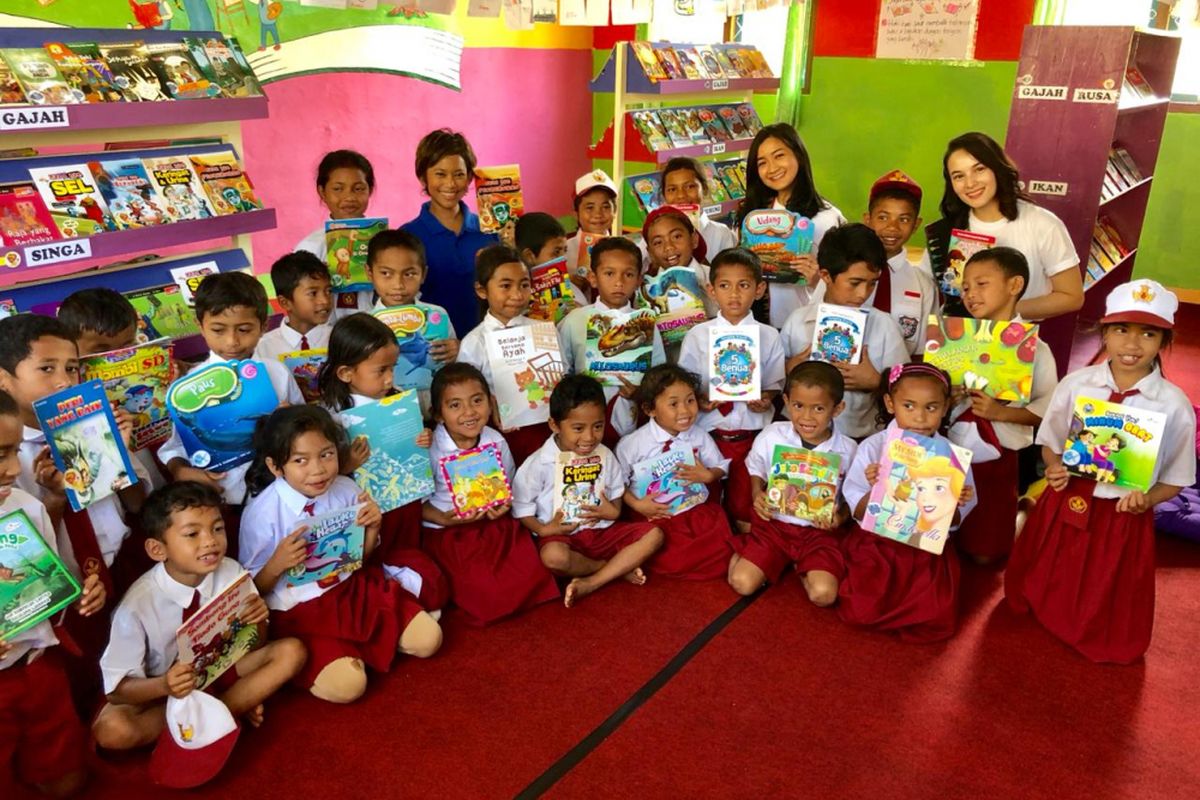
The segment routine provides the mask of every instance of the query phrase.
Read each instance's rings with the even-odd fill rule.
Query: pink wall
[[[547,211],[557,216],[570,213],[573,180],[591,168],[586,150],[591,132],[591,98],[587,88],[592,68],[591,50],[544,50],[509,48],[467,48],[462,52],[462,93],[410,78],[382,73],[328,73],[288,79],[267,85],[270,117],[243,125],[246,168],[267,205],[278,209],[278,229],[253,235],[255,271],[261,272],[325,220],[325,213],[314,191],[315,166],[327,150],[353,148],[367,156],[375,167],[377,186],[369,211],[399,225],[415,216],[423,199],[412,167],[418,139],[433,128],[448,127],[465,133],[483,165],[517,163],[521,166],[527,210]]]

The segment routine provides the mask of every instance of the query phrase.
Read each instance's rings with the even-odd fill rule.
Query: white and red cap
[[[1156,281],[1148,279],[1139,279],[1119,286],[1112,290],[1107,297],[1104,317],[1100,320],[1102,324],[1123,322],[1148,325],[1168,329],[1173,328],[1175,323],[1175,314],[1179,306],[1178,298],[1174,293]]]
[[[171,788],[192,788],[203,784],[215,777],[224,766],[238,738],[240,727],[222,701],[198,689],[181,699],[167,698],[166,725],[152,754],[149,767],[149,775],[155,783]]]
[[[602,188],[606,189],[612,193],[615,198],[617,194],[616,186],[611,177],[604,170],[596,169],[578,178],[575,184],[575,192],[574,197],[577,198],[589,191],[596,188]]]

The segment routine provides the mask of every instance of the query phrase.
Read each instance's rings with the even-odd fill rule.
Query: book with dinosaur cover
[[[166,203],[152,183],[140,158],[133,157],[90,161],[87,165],[106,204],[117,226],[122,229],[134,229],[169,223],[171,219],[166,210]]]
[[[275,410],[281,404],[262,362],[246,360],[213,363],[196,369],[172,383],[167,393],[167,404],[170,415],[193,467],[222,473],[253,458],[252,438],[257,420]]]
[[[859,364],[862,358],[865,329],[868,317],[868,312],[859,308],[819,303],[811,348],[811,359],[833,363]]]
[[[762,263],[764,279],[769,282],[804,285],[804,276],[796,269],[795,264],[801,256],[812,254],[815,232],[811,219],[786,210],[760,210],[748,213],[741,224],[741,245],[758,255]]]
[[[43,47],[35,48],[10,48],[0,51],[0,56],[6,61],[20,85],[28,102],[33,105],[48,105],[59,106],[84,102],[84,93],[69,86],[59,69],[55,60]]]
[[[357,504],[299,520],[297,524],[307,528],[304,535],[307,552],[306,560],[284,573],[283,579],[287,587],[292,588],[315,583],[324,588],[335,585],[361,567],[364,555],[365,528],[355,522],[363,505]]]
[[[1002,401],[1026,403],[1030,401],[1039,333],[1038,325],[1034,323],[984,320],[954,317],[941,317],[931,314],[928,320],[924,361],[946,371],[954,385],[980,391],[989,396]]]
[[[262,208],[263,204],[255,195],[253,186],[237,158],[232,152],[223,150],[212,153],[189,155],[192,165],[217,215],[225,215],[256,210]]]
[[[499,445],[494,442],[488,442],[471,449],[462,451],[440,458],[438,467],[451,493],[453,506],[458,517],[468,517],[479,511],[503,505],[511,500],[512,496],[509,478],[504,469]]]
[[[655,323],[664,344],[679,343],[694,326],[705,321],[704,291],[694,269],[688,266],[668,268],[654,275],[646,274],[634,298],[634,307],[647,309],[655,313]]]
[[[556,323],[562,320],[576,305],[574,287],[570,279],[565,255],[530,268],[531,292],[530,307],[528,313],[528,318]],[[586,248],[580,248],[586,253]]]
[[[192,664],[196,674],[196,689],[202,689],[211,684],[258,644],[259,634],[257,625],[246,625],[240,621],[247,602],[258,595],[251,574],[245,572],[209,601],[176,630],[176,641],[180,662]]]
[[[486,338],[487,357],[492,369],[493,380],[491,389],[496,399],[502,429],[510,430],[547,421],[549,417],[549,396],[564,374],[565,366],[561,353],[557,329],[550,322],[539,322],[534,324],[489,331]]]
[[[562,523],[567,524],[582,522],[581,513],[584,509],[594,508],[600,504],[603,491],[602,477],[606,456],[599,453],[581,456],[569,451],[562,451],[557,456],[551,515],[562,513]]]
[[[91,172],[85,163],[48,167],[31,167],[29,171],[30,177],[36,186],[60,234],[65,238],[88,236],[103,232],[116,230],[117,226]]]
[[[811,521],[820,527],[832,528],[836,512],[841,458],[839,454],[779,444],[774,447],[766,485],[768,506],[781,515]]]
[[[647,309],[638,309],[627,312],[604,311],[591,314],[585,323],[585,360],[584,371],[605,385],[622,386],[622,378],[634,384],[640,384],[642,377],[651,365],[655,324],[655,314]]]
[[[0,184],[0,245],[7,247],[16,247],[53,241],[60,238],[50,213],[34,185],[30,183]],[[19,265],[19,258],[16,264],[9,261],[7,266],[12,267]]]
[[[475,172],[475,187],[481,231],[485,233],[498,232],[516,221],[524,212],[521,178],[519,164],[488,167],[476,167]]]
[[[1071,475],[1088,478],[1103,483],[1144,492],[1149,491],[1154,468],[1162,443],[1166,422],[1166,414],[1091,397],[1076,397],[1072,420],[1061,461]]]
[[[113,405],[123,409],[133,420],[133,451],[160,444],[170,437],[171,423],[166,406],[166,393],[171,382],[172,366],[172,347],[170,340],[163,338],[144,344],[97,354],[83,358],[80,363],[81,381],[97,380],[102,381],[105,393]]]
[[[712,325],[709,329],[709,344],[710,376],[708,390],[708,399],[714,402],[739,401],[755,401],[761,398],[762,391],[760,331],[757,325],[735,326]]]
[[[16,510],[0,518],[0,638],[11,642],[16,635],[51,617],[67,606],[82,593],[78,583],[23,510]]]
[[[153,184],[165,202],[165,209],[172,221],[210,218],[216,216],[204,187],[189,158],[183,155],[145,158],[143,164]]]
[[[676,471],[680,465],[693,465],[697,462],[691,448],[679,442],[673,442],[667,451],[632,465],[631,489],[636,496],[647,498],[670,507],[670,514],[676,515],[706,501],[709,496],[705,485],[685,480],[679,477]]]
[[[330,220],[325,222],[326,259],[334,291],[339,293],[369,290],[373,286],[367,271],[367,252],[370,239],[377,233],[388,228],[388,220],[384,218],[365,218]]]
[[[374,316],[389,326],[396,336],[400,351],[394,374],[394,386],[401,389],[430,389],[433,375],[441,366],[431,355],[431,346],[433,342],[450,338],[450,320],[446,312],[438,307],[418,303],[412,305],[384,308],[372,312]]]
[[[360,437],[368,438],[371,449],[369,459],[354,473],[355,482],[374,499],[384,513],[429,496],[434,492],[434,480],[429,450],[415,444],[424,427],[417,392],[408,390],[372,403],[360,405],[340,412],[351,442]]]

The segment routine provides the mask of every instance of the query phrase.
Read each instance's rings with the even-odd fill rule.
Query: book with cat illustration
[[[493,379],[492,391],[496,399],[502,429],[510,430],[547,421],[549,417],[549,396],[564,374],[565,365],[561,352],[557,329],[550,322],[539,322],[534,324],[489,331],[486,338],[487,357],[492,369]]]

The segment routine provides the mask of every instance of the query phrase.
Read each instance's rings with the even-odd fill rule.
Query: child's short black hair
[[[418,144],[415,157],[415,174],[424,185],[427,171],[444,158],[457,155],[463,158],[469,178],[473,175],[478,160],[471,146],[463,134],[446,128],[441,128],[425,135]]]
[[[486,246],[477,253],[475,261],[475,283],[484,288],[501,265],[515,263],[525,267],[518,253],[514,248],[501,244]]]
[[[328,408],[339,411],[352,407],[350,386],[338,377],[337,370],[344,366],[354,367],[371,357],[379,350],[397,343],[394,332],[383,322],[370,314],[360,312],[345,316],[334,324],[327,347],[327,357],[318,374],[317,384],[322,403]]]
[[[307,251],[299,250],[280,257],[273,263],[270,272],[276,295],[291,300],[298,285],[304,278],[331,281],[327,265],[315,255]]]
[[[633,264],[640,274],[643,258],[641,250],[631,241],[623,237],[610,236],[601,239],[594,244],[591,250],[591,264],[593,269],[600,264],[602,256],[610,252],[619,252],[628,255],[632,260]]]
[[[994,246],[974,253],[967,261],[963,271],[973,263],[988,262],[994,263],[1007,279],[1020,276],[1023,280],[1021,292],[1017,296],[1018,301],[1023,296],[1029,284],[1030,272],[1027,259],[1019,250],[1006,246]]]
[[[389,249],[396,248],[408,250],[414,253],[423,271],[427,270],[426,253],[423,243],[414,233],[401,229],[385,229],[377,233],[369,240],[367,254],[367,266],[371,267],[377,260],[380,254]]]
[[[19,417],[20,413],[19,406],[13,397],[6,391],[0,389],[0,416],[6,416]]]
[[[171,527],[173,513],[193,508],[222,508],[222,497],[216,489],[208,485],[194,481],[181,481],[167,484],[155,490],[146,499],[141,510],[141,526],[146,535],[159,541],[164,541],[165,532]]]
[[[831,364],[819,361],[808,361],[799,364],[788,373],[784,389],[785,398],[789,393],[792,387],[796,385],[824,389],[831,397],[835,406],[843,401],[845,390],[844,378],[839,370]]]
[[[375,187],[375,178],[372,164],[366,157],[356,151],[347,149],[339,149],[325,154],[318,165],[316,179],[316,184],[319,189],[323,189],[327,184],[333,171],[340,168],[357,169],[363,173],[369,190],[373,191]]]
[[[879,202],[886,199],[893,199],[909,203],[912,207],[914,215],[919,215],[921,202],[917,195],[911,191],[897,186],[891,186],[878,191],[869,197],[868,214],[872,213]]]
[[[74,332],[76,339],[83,331],[91,331],[102,336],[115,336],[130,327],[136,327],[138,320],[137,312],[127,298],[110,288],[99,287],[79,290],[65,297],[57,312],[58,318]]]
[[[224,272],[205,276],[195,291],[194,302],[197,321],[203,322],[204,316],[220,314],[231,308],[240,307],[253,308],[261,323],[265,324],[269,314],[266,290],[258,280],[251,276],[242,272]]]
[[[665,186],[668,175],[674,172],[687,170],[694,173],[701,187],[702,195],[708,195],[709,185],[706,172],[701,164],[694,158],[683,156],[678,156],[670,159],[663,167],[660,173],[661,184]]]
[[[580,374],[570,374],[563,377],[552,391],[549,402],[549,417],[556,422],[563,422],[573,409],[586,404],[598,404],[602,410],[606,409],[607,404],[602,385],[593,377]]]
[[[863,262],[875,273],[887,268],[887,257],[885,248],[875,231],[865,224],[859,223],[847,223],[828,230],[822,239],[818,248],[817,259],[819,267],[827,272],[831,278],[835,278],[857,263]]]
[[[254,459],[244,478],[250,496],[257,496],[275,480],[275,476],[267,462],[269,458],[278,470],[291,456],[295,440],[304,433],[315,431],[320,433],[337,448],[339,457],[344,457],[348,443],[344,429],[336,422],[325,408],[315,405],[292,405],[278,408],[269,415],[258,419],[253,439]]]
[[[528,248],[537,257],[548,242],[556,238],[566,238],[565,230],[559,221],[550,214],[543,212],[530,212],[517,219],[515,227],[515,241],[517,250],[521,252]]]
[[[653,408],[658,396],[671,386],[677,383],[685,383],[699,398],[701,386],[699,376],[676,364],[666,363],[653,366],[645,374],[635,394],[635,400],[638,408],[648,415]]]
[[[32,342],[43,337],[59,338],[75,344],[75,334],[67,325],[57,318],[36,314],[22,313],[0,320],[0,368],[15,376],[17,365],[30,356]]]
[[[737,247],[732,247],[719,252],[712,260],[709,270],[709,277],[710,283],[715,283],[718,271],[722,267],[735,266],[750,270],[753,275],[756,285],[763,282],[763,273],[761,261],[757,255],[748,249]]]
[[[464,362],[454,362],[443,367],[434,373],[430,390],[430,412],[435,418],[440,417],[440,408],[443,395],[448,388],[452,386],[473,381],[477,381],[482,387],[485,393],[490,393],[490,387],[485,377],[479,369],[472,365]]]

